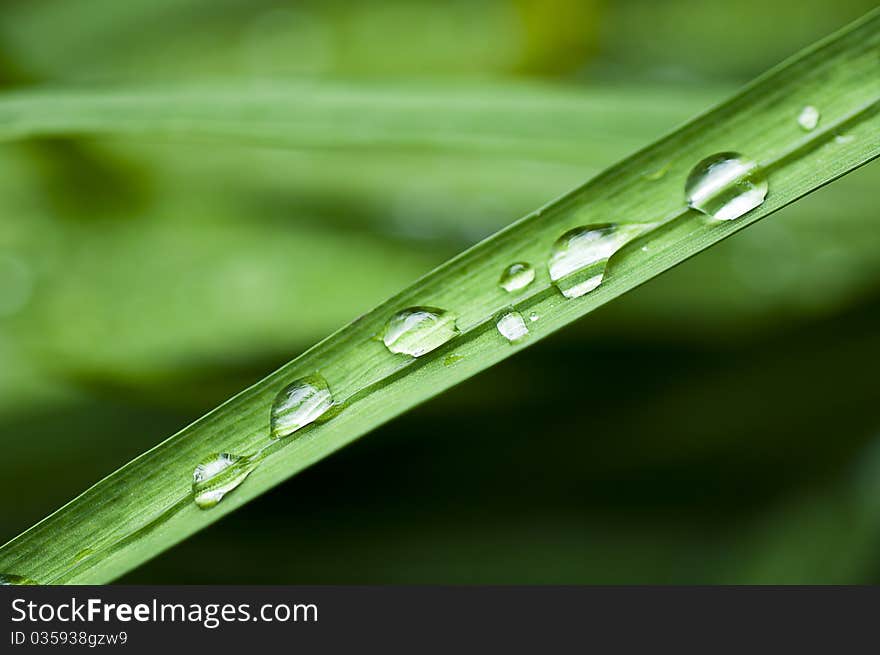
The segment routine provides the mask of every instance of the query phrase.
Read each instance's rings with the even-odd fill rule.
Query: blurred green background
[[[0,478],[0,541],[8,540],[105,475],[456,253],[724,98],[742,83],[875,6],[870,0],[746,0],[710,4],[701,0],[522,0],[306,2],[244,0],[5,0],[0,11],[0,83],[6,90],[37,86],[105,88],[216,84],[247,94],[251,85],[322,84],[375,88],[375,113],[426,90],[484,107],[488,122],[549,120],[542,107],[574,103],[589,108],[564,140],[536,128],[499,148],[464,138],[451,147],[431,147],[432,107],[416,103],[425,147],[403,149],[371,142],[316,148],[135,137],[30,140],[0,147],[0,432],[7,474]],[[880,168],[866,167],[677,268],[563,331],[385,426],[123,578],[137,583],[880,583],[880,237],[877,196]],[[468,439],[470,456],[463,461],[452,439]]]

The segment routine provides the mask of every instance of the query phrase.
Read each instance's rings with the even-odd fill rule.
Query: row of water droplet
[[[271,439],[276,441],[287,437],[322,418],[335,404],[327,381],[318,373],[297,379],[285,387],[276,395],[271,409],[269,421]],[[192,491],[195,504],[202,509],[208,509],[215,506],[230,492],[239,486],[255,469],[261,461],[261,456],[271,442],[252,455],[238,455],[225,452],[215,453],[204,459],[195,467],[192,480]]]
[[[660,223],[604,223],[576,227],[565,232],[553,243],[547,263],[549,278],[565,298],[580,298],[601,285],[609,259],[626,244],[658,227]],[[769,189],[765,175],[756,163],[736,152],[722,152],[703,159],[691,171],[685,183],[685,198],[688,206],[718,221],[733,221],[763,203]],[[437,307],[417,306],[398,311],[388,319],[380,338],[389,352],[418,358],[444,345],[460,333],[455,313]],[[275,397],[269,416],[270,443],[287,438],[303,428],[324,418],[335,402],[327,381],[317,372],[289,383]],[[256,469],[267,446],[251,455],[238,455],[226,452],[214,453],[197,464],[192,475],[192,494],[196,505],[204,510],[214,507]],[[497,282],[510,295],[522,291],[534,282],[537,273],[531,263],[520,261],[505,268]],[[519,343],[529,335],[528,323],[519,312],[511,308],[496,318],[496,329],[509,343]],[[796,119],[803,130],[811,131],[819,122],[819,111],[809,105]],[[36,584],[32,580],[20,576],[0,574],[0,584]],[[462,355],[452,354],[445,358],[444,365],[451,365],[462,359]],[[668,166],[648,177],[657,180],[665,174]],[[529,322],[538,321],[538,314],[531,312]]]
[[[565,298],[577,298],[590,292],[602,283],[607,263],[611,256],[632,240],[654,229],[659,223],[614,224],[606,223],[578,227],[564,232],[552,246],[547,266],[551,280]],[[767,181],[755,163],[736,153],[724,152],[704,159],[692,171],[685,184],[685,194],[688,205],[719,221],[735,219],[762,203],[768,191]],[[438,307],[415,306],[400,310],[388,318],[380,339],[389,352],[417,358],[433,351],[460,334],[455,313]],[[270,414],[270,435],[273,440],[286,438],[323,417],[335,403],[327,381],[318,372],[294,381],[280,391],[273,402]],[[212,508],[247,478],[260,462],[262,450],[250,455],[215,453],[201,461],[194,470],[192,482],[193,497],[199,508]],[[537,273],[529,262],[516,262],[505,268],[497,282],[510,295],[522,291],[534,282]],[[496,329],[509,343],[520,343],[530,334],[527,322],[519,312],[511,308],[496,318]],[[461,360],[461,355],[451,355],[443,361],[447,366]],[[531,323],[539,317],[533,313],[528,317]]]

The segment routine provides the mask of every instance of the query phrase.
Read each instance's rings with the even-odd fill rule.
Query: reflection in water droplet
[[[496,326],[500,334],[512,343],[520,341],[528,335],[528,329],[520,313],[515,311],[506,313],[497,321]]]
[[[11,574],[4,574],[0,573],[0,586],[19,585],[38,585],[37,582],[29,578],[23,576]]]
[[[325,379],[319,373],[298,379],[283,388],[276,397],[272,406],[270,420],[271,436],[275,439],[286,437],[318,419],[330,409],[333,404],[333,396]]]
[[[599,286],[603,279],[608,259],[627,243],[655,226],[655,224],[600,224],[575,228],[565,233],[554,243],[548,263],[550,278],[565,297],[574,298],[582,296]]]
[[[735,152],[723,152],[703,159],[690,172],[685,185],[685,195],[689,206],[718,220],[733,220],[762,204],[768,192],[768,185],[765,176],[756,163]]]
[[[465,358],[463,355],[456,353],[452,353],[445,358],[443,362],[444,366],[451,366]]]
[[[816,107],[809,105],[803,108],[798,117],[797,121],[801,128],[806,131],[812,131],[818,125],[820,114]]]
[[[398,354],[405,354],[415,357],[421,356],[443,345],[459,333],[455,323],[457,317],[454,313],[435,307],[411,307],[396,313],[387,322],[383,336],[383,342],[390,352]]]
[[[520,290],[531,284],[535,277],[535,271],[530,264],[523,262],[519,262],[511,265],[504,270],[499,280],[499,285],[508,292],[512,292]]]
[[[208,509],[214,507],[230,492],[240,485],[257,466],[252,457],[235,455],[227,453],[217,453],[205,459],[195,467],[193,474],[192,489],[195,502],[200,509]]]
[[[529,314],[529,319],[531,322],[535,322],[539,319],[539,315],[535,312],[534,311]]]

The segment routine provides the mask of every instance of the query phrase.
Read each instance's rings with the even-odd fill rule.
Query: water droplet
[[[532,283],[535,278],[535,271],[531,265],[525,262],[519,262],[511,265],[504,270],[499,280],[499,285],[508,292],[514,292],[522,289]]]
[[[691,170],[685,185],[685,193],[688,205],[692,208],[719,220],[733,220],[762,204],[768,192],[768,186],[765,176],[756,163],[735,152],[723,152],[703,159]]]
[[[286,437],[307,425],[315,421],[328,411],[333,406],[333,397],[325,378],[318,373],[295,380],[285,387],[277,394],[272,406],[270,418],[271,438],[278,439]]]
[[[803,108],[798,117],[797,121],[801,128],[806,131],[812,131],[818,124],[820,117],[820,113],[818,109],[812,105],[808,105]]]
[[[563,295],[568,298],[575,298],[584,295],[599,286],[603,279],[608,260],[611,256],[631,240],[655,226],[655,224],[600,224],[575,228],[563,234],[553,245],[548,265],[551,279]]]
[[[383,336],[383,342],[390,352],[398,354],[405,354],[415,357],[421,356],[443,345],[459,333],[455,323],[457,317],[454,313],[434,307],[411,307],[396,313],[387,322]]]
[[[444,366],[450,366],[464,359],[463,355],[456,353],[454,353],[449,355],[445,358],[443,362]]]
[[[520,313],[515,311],[511,311],[506,313],[498,319],[496,326],[500,334],[506,338],[509,342],[514,343],[522,340],[528,335],[529,331]]]
[[[539,319],[539,315],[535,312],[534,311],[529,314],[529,319],[531,322],[535,322]]]
[[[39,585],[36,581],[26,577],[12,574],[4,574],[0,573],[0,586],[19,585]]]
[[[208,509],[214,507],[230,492],[239,486],[255,468],[256,464],[251,457],[234,455],[227,453],[217,453],[205,459],[196,466],[193,473],[192,489],[195,502],[200,509]]]
[[[834,139],[836,143],[840,144],[844,144],[851,143],[855,138],[851,135],[836,135]]]

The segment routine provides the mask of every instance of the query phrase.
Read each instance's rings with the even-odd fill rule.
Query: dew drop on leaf
[[[523,289],[533,282],[535,278],[535,270],[531,265],[525,262],[517,262],[506,268],[499,279],[499,285],[506,291],[511,293]]]
[[[802,110],[798,116],[797,122],[803,130],[808,131],[815,129],[818,124],[820,117],[820,113],[818,109],[811,105],[807,105]]]
[[[277,394],[272,406],[270,418],[271,437],[275,439],[286,437],[318,419],[332,407],[334,400],[328,384],[322,375],[316,373],[296,380],[285,387]]]
[[[208,509],[214,507],[230,492],[240,486],[256,467],[256,462],[250,456],[241,456],[228,453],[216,453],[202,460],[194,469],[192,483],[192,490],[195,503],[200,509]]]
[[[738,218],[763,203],[768,191],[768,184],[765,176],[756,163],[735,152],[722,152],[703,159],[691,170],[685,185],[685,196],[689,206],[718,220],[732,220]]]
[[[598,224],[575,228],[564,233],[553,245],[548,263],[548,268],[551,279],[562,294],[568,298],[580,297],[593,290],[601,284],[609,258],[627,243],[652,228],[654,224]]]
[[[436,307],[410,307],[394,314],[387,322],[383,334],[383,342],[389,351],[396,354],[405,354],[414,357],[419,357],[434,350],[449,341],[459,333],[456,323],[457,316],[453,313]]]
[[[497,321],[496,326],[500,334],[511,343],[515,343],[521,341],[528,335],[529,331],[521,314],[515,311],[511,311],[502,315]]]

